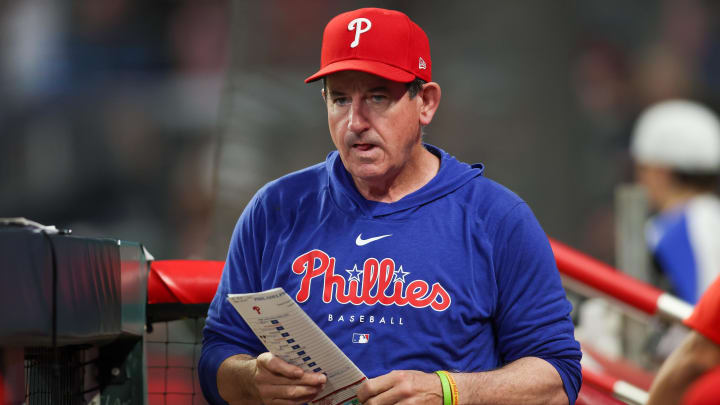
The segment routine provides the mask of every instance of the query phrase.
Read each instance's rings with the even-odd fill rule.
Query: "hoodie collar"
[[[442,197],[454,191],[475,177],[482,175],[484,168],[482,164],[469,165],[459,161],[454,157],[443,150],[430,144],[423,144],[429,151],[440,158],[440,167],[438,173],[423,187],[395,202],[387,203],[367,200],[359,193],[349,173],[345,168],[337,151],[330,152],[326,160],[326,167],[329,177],[329,186],[332,197],[340,209],[354,215],[369,217],[382,217],[408,211]]]

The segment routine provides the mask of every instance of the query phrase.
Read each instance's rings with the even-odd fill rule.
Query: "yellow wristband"
[[[447,372],[443,371],[436,371],[435,373],[439,376],[441,383],[443,394],[443,405],[453,405],[452,392]]]
[[[444,372],[447,376],[450,385],[452,401],[452,405],[459,405],[459,397],[456,383],[455,383],[454,379],[450,373]]]

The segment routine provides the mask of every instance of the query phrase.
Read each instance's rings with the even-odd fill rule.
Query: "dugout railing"
[[[650,317],[659,317],[674,323],[680,323],[692,314],[693,306],[678,298],[653,286],[638,280],[592,257],[570,247],[550,237],[549,239],[565,289],[587,296],[600,296],[617,303],[620,310],[644,314]],[[624,403],[639,405],[644,404],[648,397],[646,390],[622,379],[606,370],[595,370],[583,367],[583,384],[611,395]],[[584,356],[601,356],[587,347],[583,346]],[[584,403],[580,397],[578,403]]]

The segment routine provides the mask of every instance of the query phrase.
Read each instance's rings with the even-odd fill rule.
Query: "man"
[[[226,301],[226,295],[283,287],[369,379],[359,387],[357,399],[364,404],[443,403],[447,393],[435,371],[452,369],[459,403],[573,404],[580,386],[580,353],[569,317],[570,306],[563,291],[548,240],[526,204],[508,190],[482,176],[483,165],[467,166],[438,148],[422,143],[422,127],[430,124],[442,98],[439,84],[432,82],[429,44],[425,33],[404,14],[372,7],[342,14],[331,20],[324,31],[320,70],[305,81],[322,80],[331,137],[337,149],[322,163],[280,178],[261,189],[242,214],[234,232],[223,276],[208,314],[202,355],[199,366],[203,390],[210,403],[299,404],[313,400],[327,380],[323,374],[304,372],[267,351]]]
[[[694,304],[702,293],[720,273],[720,201],[714,193],[717,189],[720,170],[720,124],[714,113],[700,104],[683,100],[669,100],[649,107],[640,117],[633,132],[631,143],[631,153],[636,162],[637,180],[646,188],[651,207],[658,213],[648,224],[647,238],[654,260],[662,273],[667,279],[674,294],[687,301]]]
[[[693,329],[678,349],[673,352],[660,369],[652,385],[647,405],[680,404],[682,399],[684,404],[717,403],[720,377],[720,279],[719,277],[708,289],[685,323]]]

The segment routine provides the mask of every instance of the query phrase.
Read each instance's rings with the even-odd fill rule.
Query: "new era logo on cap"
[[[406,15],[398,11],[375,8],[365,8],[338,15],[327,24],[324,31],[321,55],[321,69],[313,75],[307,78],[306,82],[314,81],[333,73],[346,70],[357,70],[377,75],[398,82],[410,82],[417,77],[429,82],[432,78],[429,42],[423,30]]]

